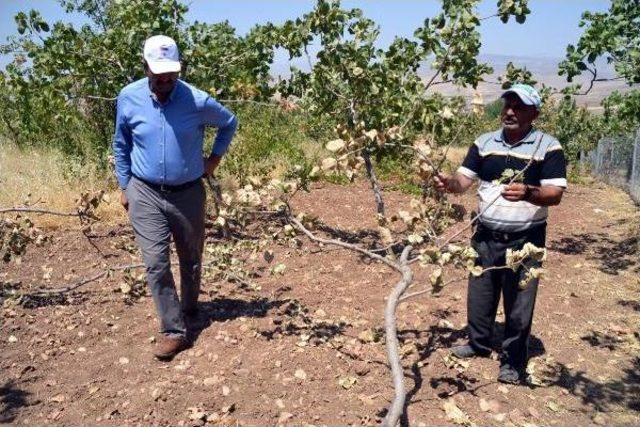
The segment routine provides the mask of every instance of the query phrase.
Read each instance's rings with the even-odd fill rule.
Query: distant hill
[[[519,67],[525,67],[532,72],[534,79],[538,82],[537,87],[543,84],[560,89],[567,86],[566,76],[558,76],[558,64],[563,60],[561,58],[495,55],[480,55],[479,60],[489,64],[493,67],[495,73],[486,77],[485,82],[479,84],[478,91],[482,94],[484,101],[488,103],[498,98],[502,92],[501,86],[497,82],[497,78],[505,72],[508,63],[512,62]],[[632,88],[623,81],[608,81],[606,82],[596,82],[588,95],[577,97],[578,103],[596,111],[601,110],[600,102],[614,90],[627,91]],[[435,85],[433,90],[448,95],[461,95],[470,100],[474,92],[472,88],[462,89],[451,84]],[[599,78],[615,78],[615,69],[604,60],[596,62]],[[583,91],[587,87],[590,80],[586,75],[574,79],[574,83],[583,83]],[[431,77],[431,71],[426,65],[423,70],[425,78]]]
[[[569,85],[565,76],[558,76],[558,65],[563,58],[496,55],[480,55],[479,60],[493,66],[494,73],[486,77],[486,81],[479,84],[478,91],[482,94],[485,104],[489,103],[498,98],[503,91],[498,83],[498,77],[504,73],[509,62],[513,62],[517,67],[526,67],[533,75],[539,88],[542,84],[560,89]],[[596,82],[588,95],[577,97],[577,103],[595,111],[602,111],[601,100],[615,90],[624,92],[632,89],[623,81],[608,81],[606,82]],[[474,93],[474,88],[460,88],[450,84],[439,84],[433,86],[432,90],[448,96],[463,96],[470,102]],[[289,77],[289,63],[285,55],[277,55],[270,72],[275,76]],[[615,69],[603,59],[596,63],[598,70],[598,78],[615,78]],[[433,73],[429,64],[425,64],[420,71],[424,79],[429,79]],[[585,76],[575,78],[573,83],[582,83],[584,91],[591,80]],[[304,70],[309,70],[308,63],[304,60],[294,60],[294,65]]]

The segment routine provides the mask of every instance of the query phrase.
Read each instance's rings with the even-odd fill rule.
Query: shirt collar
[[[496,142],[500,142],[511,147],[514,147],[521,144],[528,143],[532,143],[536,141],[538,131],[532,127],[529,133],[522,139],[511,145],[507,144],[504,135],[503,129],[496,131],[494,135],[494,139]]]
[[[166,105],[170,102],[173,101],[176,95],[177,90],[181,80],[177,80],[175,85],[173,89],[169,95],[167,102],[162,105]],[[146,77],[146,83],[145,87],[147,88],[148,94],[152,99],[154,101],[159,103],[155,94],[151,90],[149,83],[148,77]]]

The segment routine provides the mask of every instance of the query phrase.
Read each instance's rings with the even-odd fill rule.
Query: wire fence
[[[636,203],[640,203],[640,129],[638,129],[634,135],[610,137],[604,137],[599,141],[596,149],[591,151],[585,156],[581,156],[581,163],[588,162],[592,173],[601,180],[609,184],[625,189]]]

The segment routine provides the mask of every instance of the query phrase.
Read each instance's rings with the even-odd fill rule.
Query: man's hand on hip
[[[121,190],[120,198],[120,202],[125,209],[126,210],[128,211],[129,203],[126,194],[124,190]]]
[[[211,176],[219,164],[221,159],[221,156],[215,155],[211,155],[211,156],[207,158],[203,158],[204,170],[204,175],[207,176]]]
[[[514,202],[524,200],[526,199],[529,192],[528,185],[521,183],[513,183],[506,186],[505,187],[502,192],[502,197],[509,201]]]

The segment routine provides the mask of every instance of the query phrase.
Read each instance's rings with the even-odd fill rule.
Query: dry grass
[[[59,153],[50,150],[20,149],[11,144],[1,142],[0,147],[0,207],[15,207],[33,203],[36,207],[52,210],[70,212],[75,210],[76,200],[82,191],[95,191],[109,188],[109,178],[94,168],[85,166],[76,172],[70,173],[73,168]],[[108,202],[101,205],[98,210],[101,219],[108,222],[125,220],[126,216],[118,202],[119,191],[113,189],[108,194]],[[37,218],[36,225],[46,228],[54,228],[77,225],[77,220],[68,218],[47,215],[43,215]]]

